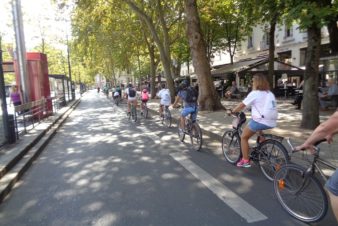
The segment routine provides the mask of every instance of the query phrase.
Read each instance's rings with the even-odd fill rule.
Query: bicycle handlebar
[[[307,149],[296,150],[295,148],[291,142],[290,137],[286,137],[285,139],[290,147],[291,148],[291,152],[293,153],[306,150]],[[315,153],[313,153],[318,155],[320,151],[320,148],[318,147],[319,143],[320,145],[321,143],[326,141],[326,139],[324,139],[317,141],[314,145],[314,149]]]

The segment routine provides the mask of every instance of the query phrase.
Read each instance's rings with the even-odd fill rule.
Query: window
[[[253,48],[253,40],[252,36],[249,36],[248,39],[248,46],[247,47],[248,49]]]
[[[290,27],[286,25],[285,26],[285,33],[284,38],[294,37],[293,36],[293,30],[292,26]]]

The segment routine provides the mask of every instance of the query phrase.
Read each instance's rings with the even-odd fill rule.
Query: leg
[[[159,111],[161,117],[163,113],[163,105],[160,104]]]
[[[127,104],[128,102],[128,114],[130,114],[131,101],[128,100]]]
[[[326,189],[329,196],[330,201],[332,209],[336,218],[336,219],[338,223],[338,170],[336,170],[326,183],[325,186]]]
[[[244,161],[245,160],[249,160],[249,145],[248,141],[255,133],[254,131],[250,130],[250,129],[247,125],[243,130],[243,132],[241,136],[241,147]]]

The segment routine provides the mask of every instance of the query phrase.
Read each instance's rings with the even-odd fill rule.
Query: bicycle
[[[182,132],[180,130],[180,118],[177,123],[179,140],[182,142],[183,142],[185,138],[185,135],[189,135],[191,143],[192,146],[195,151],[199,151],[201,149],[202,143],[202,131],[199,125],[196,120],[193,120],[192,113],[190,115],[185,118],[185,124],[184,128]]]
[[[120,101],[120,97],[118,96],[113,97],[114,99],[114,103],[117,107],[118,106]]]
[[[141,113],[144,118],[148,118],[148,111],[147,102],[141,102],[142,109]]]
[[[275,173],[281,168],[281,166],[289,161],[289,157],[288,152],[282,143],[284,138],[282,137],[270,134],[264,134],[257,137],[256,146],[250,148],[251,152],[250,151],[249,157],[254,163],[258,164],[263,174],[268,180],[273,181]],[[222,137],[222,148],[223,154],[226,160],[230,163],[234,165],[240,160],[242,156],[241,145],[241,141],[242,127],[246,121],[246,116],[244,112],[240,112],[239,114],[233,115],[234,119],[232,123],[232,129],[225,131]],[[264,137],[264,141],[260,142],[260,137]]]
[[[133,119],[131,120],[135,122],[137,121],[137,113],[136,108],[132,102],[130,107],[131,107],[130,115],[129,113],[128,117],[128,121],[129,120]]]
[[[310,163],[310,166],[306,168],[300,165],[294,163],[285,165],[276,173],[274,183],[274,191],[281,206],[293,217],[303,222],[310,223],[319,221],[326,215],[328,208],[328,200],[327,195],[320,181],[316,176],[316,173],[319,173],[324,181],[327,181],[327,177],[321,168],[322,164],[332,170],[336,170],[336,166],[329,162],[319,157],[320,149],[318,145],[326,140],[321,140],[315,144],[315,152],[313,155],[313,159]],[[291,143],[289,138],[286,138],[287,142],[291,148],[293,153],[297,152]]]
[[[169,128],[170,126],[171,128],[172,119],[170,109],[169,111],[169,106],[163,106],[164,108],[164,110],[162,114],[161,115],[162,124],[163,124]]]

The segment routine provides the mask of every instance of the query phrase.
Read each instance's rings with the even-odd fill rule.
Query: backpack
[[[198,95],[196,89],[192,87],[188,87],[186,90],[187,93],[185,101],[189,103],[196,103],[198,98]]]
[[[128,96],[132,98],[135,97],[136,97],[136,93],[135,89],[131,88],[129,88],[128,91]]]
[[[149,97],[148,92],[142,92],[142,94],[141,99],[145,101],[149,99]]]

